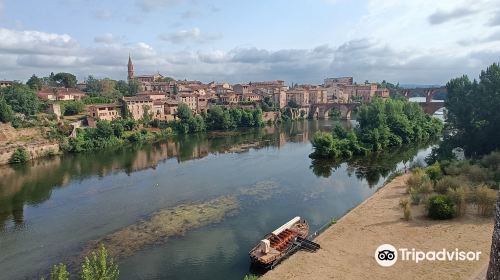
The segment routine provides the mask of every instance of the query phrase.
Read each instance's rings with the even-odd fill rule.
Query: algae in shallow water
[[[169,237],[183,234],[187,231],[193,229],[212,223],[220,222],[227,214],[234,210],[238,209],[238,202],[235,196],[224,196],[209,201],[197,204],[184,204],[171,208],[159,210],[153,214],[149,220],[143,220],[112,233],[99,240],[92,241],[87,248],[86,252],[97,248],[99,244],[103,244],[113,257],[119,258],[131,255],[145,246],[153,244],[157,242],[163,241]]]
[[[254,197],[259,200],[265,200],[269,199],[273,196],[282,192],[282,191],[279,185],[274,181],[269,180],[267,181],[261,181],[256,183],[256,185],[249,188],[245,188],[241,190],[240,189],[240,194],[246,196],[250,196]]]
[[[139,221],[136,223],[123,228],[108,235],[101,239],[92,241],[86,247],[82,255],[83,256],[90,251],[98,248],[99,244],[103,244],[114,258],[120,258],[132,255],[137,251],[148,245],[164,241],[169,237],[181,235],[190,230],[214,223],[220,222],[227,214],[238,209],[239,205],[238,196],[251,196],[258,200],[266,200],[281,192],[278,184],[273,181],[260,181],[254,186],[243,189],[236,195],[222,196],[205,202],[199,203],[182,204],[172,208],[162,209],[152,214],[149,219]]]

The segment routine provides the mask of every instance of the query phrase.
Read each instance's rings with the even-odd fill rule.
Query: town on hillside
[[[283,80],[266,81],[232,84],[225,82],[211,82],[206,84],[199,81],[177,80],[158,74],[136,75],[133,62],[129,55],[128,64],[128,83],[137,84],[137,92],[131,96],[120,97],[117,102],[101,104],[93,104],[86,106],[84,113],[89,127],[95,127],[98,120],[113,120],[122,118],[124,106],[134,120],[142,119],[145,114],[150,114],[153,120],[169,121],[176,119],[178,104],[185,103],[195,115],[205,112],[212,106],[220,106],[226,108],[234,108],[252,109],[259,106],[265,101],[280,109],[288,107],[294,108],[296,116],[307,116],[319,118],[328,117],[318,105],[325,104],[369,103],[374,97],[389,98],[389,90],[374,83],[355,84],[352,77],[326,78],[323,85],[297,84],[288,87]],[[73,87],[55,86],[44,86],[37,92],[37,96],[44,101],[50,101],[48,112],[53,113],[59,117],[63,114],[57,101],[73,101],[82,100],[88,97],[87,80]],[[13,81],[0,81],[0,87],[6,87],[12,85]],[[274,120],[270,114],[264,114],[264,120]]]

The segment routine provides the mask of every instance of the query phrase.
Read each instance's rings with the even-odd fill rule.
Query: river
[[[82,255],[102,243],[117,257],[120,268],[120,279],[242,279],[249,271],[248,251],[266,234],[295,216],[306,218],[313,232],[335,217],[340,217],[375,192],[392,172],[414,162],[421,162],[430,151],[429,145],[420,147],[406,147],[387,153],[343,162],[325,161],[312,162],[307,156],[313,151],[310,141],[315,131],[332,129],[334,121],[318,121],[301,121],[276,127],[243,130],[227,133],[211,133],[183,136],[158,143],[101,152],[56,157],[32,162],[28,166],[14,168],[7,166],[0,167],[0,279],[36,279],[45,275],[51,266],[60,262],[66,263],[74,270]]]

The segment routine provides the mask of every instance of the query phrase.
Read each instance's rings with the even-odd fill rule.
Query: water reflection
[[[316,176],[328,178],[343,164],[347,164],[347,171],[349,176],[355,175],[359,179],[365,179],[367,182],[370,188],[376,185],[380,179],[385,177],[398,170],[398,165],[408,166],[409,167],[416,158],[418,151],[432,144],[432,142],[416,145],[409,145],[394,149],[388,152],[379,153],[375,153],[368,156],[358,157],[354,157],[348,160],[336,159],[313,159],[310,168]]]
[[[212,154],[245,152],[251,149],[258,149],[266,147],[283,148],[287,142],[296,143],[308,143],[316,131],[321,130],[329,131],[335,124],[330,121],[302,121],[285,124],[279,127],[270,126],[262,128],[225,132],[217,132],[179,136],[159,143],[134,146],[116,150],[55,157],[31,162],[30,164],[19,168],[14,168],[7,166],[0,166],[0,230],[22,228],[24,221],[24,205],[35,206],[50,199],[53,189],[63,188],[73,181],[80,181],[93,176],[104,177],[113,173],[124,172],[129,175],[135,172],[150,168],[155,169],[158,164],[169,159],[173,159],[180,163],[196,159],[200,159]],[[371,187],[375,185],[381,177],[385,177],[396,168],[396,164],[401,161],[409,161],[417,152],[420,147],[414,146],[399,149],[390,153],[383,153],[361,158],[354,158],[347,161],[349,174],[353,174],[360,179],[366,179]],[[319,160],[314,160],[310,166],[315,176],[328,177],[341,165],[343,161]],[[342,122],[344,126],[349,127],[353,125],[349,122]]]
[[[63,188],[73,181],[80,181],[93,176],[104,177],[112,173],[123,172],[129,175],[134,172],[155,167],[164,160],[173,159],[180,163],[186,161],[203,158],[211,154],[234,152],[244,152],[254,148],[262,148],[268,146],[283,147],[287,141],[294,142],[308,142],[311,134],[310,129],[317,130],[321,128],[321,124],[317,122],[310,126],[310,122],[305,121],[287,124],[280,127],[268,127],[228,132],[218,132],[179,136],[160,143],[135,146],[111,151],[100,151],[96,153],[69,155],[34,161],[25,166],[14,168],[7,166],[0,166],[0,226],[0,230],[5,230],[10,223],[14,229],[22,227],[24,219],[23,211],[25,205],[35,206],[50,199],[53,188]]]

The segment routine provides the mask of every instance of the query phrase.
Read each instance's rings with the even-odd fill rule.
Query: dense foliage
[[[346,130],[337,124],[331,133],[319,132],[315,134],[312,143],[315,150],[310,156],[314,158],[327,158],[350,157],[353,155],[362,155],[372,151],[379,151],[391,147],[398,147],[404,144],[426,141],[437,136],[441,133],[443,126],[440,120],[425,114],[419,105],[403,100],[383,99],[375,99],[372,103],[362,106],[359,110],[359,115],[358,119],[359,125],[355,130]]]
[[[447,84],[448,95],[446,100],[447,116],[447,120],[453,132],[448,140],[452,142],[452,146],[456,146],[464,148],[466,154],[470,156],[478,156],[483,155],[500,148],[500,65],[496,63],[490,66],[480,74],[479,81],[471,81],[466,75],[452,80]]]
[[[0,96],[0,122],[2,122],[6,123],[11,121],[13,117],[14,113],[11,107],[1,95]]]
[[[236,108],[224,109],[220,107],[216,107],[210,108],[206,114],[198,115],[194,116],[190,108],[185,104],[181,103],[178,107],[177,114],[178,120],[169,123],[165,126],[170,127],[183,134],[187,133],[200,132],[207,130],[225,130],[246,127],[257,127],[263,125],[263,114],[261,109],[250,110],[246,109]]]
[[[36,94],[31,88],[25,85],[17,83],[15,83],[11,86],[7,87],[0,90],[0,99],[4,99],[6,102],[14,112],[21,113],[27,116],[34,115],[40,111],[41,103]],[[6,106],[0,106],[0,110],[8,110]],[[5,114],[5,111],[0,114]]]
[[[443,195],[434,195],[429,199],[428,206],[428,214],[430,218],[439,220],[450,219],[454,217],[455,213],[455,206],[453,202],[450,197]]]
[[[61,111],[65,116],[69,116],[76,115],[83,112],[85,109],[85,103],[82,101],[65,101],[60,103],[59,103],[61,107]]]

